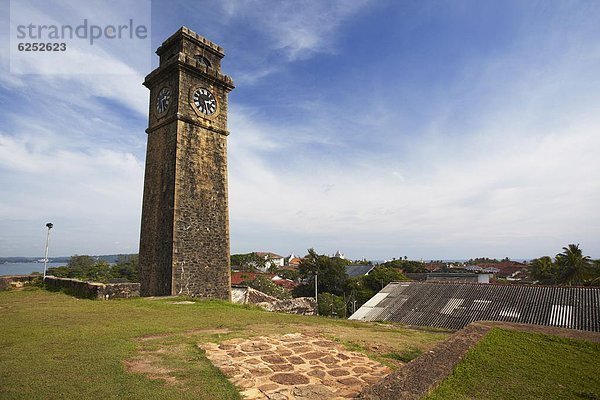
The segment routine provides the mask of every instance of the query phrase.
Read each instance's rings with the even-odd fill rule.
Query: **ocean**
[[[0,276],[5,275],[16,275],[29,274],[32,272],[38,272],[43,273],[44,267],[44,263],[34,263],[8,263],[0,264]],[[67,263],[54,263],[52,262],[47,264],[48,268],[52,267],[63,266]]]

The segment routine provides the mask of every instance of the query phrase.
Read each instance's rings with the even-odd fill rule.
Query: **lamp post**
[[[45,250],[44,267],[44,271],[43,280],[45,280],[46,276],[47,267],[48,257],[48,252],[49,240],[50,230],[53,226],[53,224],[52,223],[48,223],[46,224],[47,230],[47,234]]]
[[[315,293],[316,311],[316,315],[318,315],[318,271],[315,271]]]

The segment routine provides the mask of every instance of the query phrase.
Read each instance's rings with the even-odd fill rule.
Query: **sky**
[[[47,222],[53,222],[49,255],[137,253],[139,240],[149,94],[141,82],[159,62],[153,51],[182,25],[224,47],[226,55],[221,67],[237,86],[229,95],[228,137],[231,252],[271,251],[282,255],[305,254],[308,247],[327,255],[339,250],[352,259],[456,259],[480,257],[532,258],[559,253],[568,243],[578,243],[585,254],[600,259],[600,37],[600,1],[397,1],[393,0],[317,1],[152,1],[150,49],[146,50],[148,71],[131,61],[127,47],[117,49],[101,61],[110,74],[16,74],[10,72],[9,1],[0,2],[0,256],[43,256]],[[41,2],[23,1],[33,15],[49,15],[56,0]],[[113,16],[115,6],[96,7],[95,18]]]

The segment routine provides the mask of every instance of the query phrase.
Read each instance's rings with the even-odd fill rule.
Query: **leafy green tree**
[[[260,269],[262,270],[265,269],[266,264],[267,260],[264,259],[254,252],[250,253],[242,254],[235,254],[230,256],[231,267],[237,267],[240,271],[251,272],[255,272]]]
[[[590,269],[590,274],[589,281],[585,283],[595,286],[600,286],[600,259],[596,259],[598,260],[593,260],[592,265]]]
[[[380,265],[372,270],[368,275],[361,276],[348,279],[344,292],[348,295],[348,302],[347,302],[349,313],[351,313],[357,309],[376,294],[384,287],[391,282],[408,280],[405,275],[401,273],[399,269],[388,267],[384,267]]]
[[[500,261],[496,259],[492,259],[485,257],[478,257],[480,258],[471,259],[466,262],[467,265],[487,264],[490,264],[499,263]],[[508,257],[506,257],[504,261],[509,261]]]
[[[417,261],[402,259],[397,259],[395,260],[389,261],[381,264],[382,267],[400,269],[407,273],[417,273],[428,272],[425,268],[425,264],[421,262]]]
[[[544,256],[539,258],[535,259],[530,262],[528,267],[532,278],[538,281],[543,284],[557,284],[558,277],[557,274],[558,271],[557,266],[549,256]]]
[[[300,275],[298,271],[297,270],[289,269],[278,269],[275,273],[279,276],[285,279],[296,281],[299,279]]]
[[[273,283],[268,277],[259,275],[255,279],[245,282],[248,286],[260,291],[271,296],[275,297],[279,299],[288,299],[292,297],[290,291]]]
[[[111,272],[112,278],[122,278],[126,279],[130,282],[139,282],[139,258],[138,254],[128,255],[129,256],[121,255],[117,263],[117,264],[113,266]]]
[[[112,277],[111,270],[111,266],[105,261],[100,261],[86,270],[84,274],[87,280],[95,282],[107,282]]]
[[[308,254],[300,263],[298,270],[300,277],[308,283],[300,286],[296,292],[305,293],[310,290],[310,286],[314,292],[314,279],[316,273],[318,276],[318,289],[319,293],[326,292],[338,295],[342,295],[345,284],[348,278],[346,271],[347,261],[339,258],[331,257],[317,254],[314,249],[309,249]]]
[[[347,318],[346,307],[343,296],[337,296],[333,294],[324,292],[326,293],[319,294],[318,300],[318,309],[319,315],[324,316],[342,318]]]
[[[559,271],[558,274],[559,282],[569,285],[578,284],[583,284],[590,274],[592,266],[591,258],[588,256],[584,256],[578,244],[570,244],[566,247],[563,247],[563,252],[556,255],[556,263]]]
[[[376,293],[380,291],[384,287],[391,282],[404,281],[409,279],[397,269],[383,266],[378,266],[372,270],[369,274],[361,277],[363,281],[364,287],[369,289]]]
[[[83,276],[93,267],[95,263],[94,259],[90,256],[86,255],[73,255],[70,259],[67,265],[69,269],[68,278],[76,278],[79,276]]]
[[[106,283],[115,278],[124,279],[130,282],[139,282],[139,274],[138,270],[139,258],[137,254],[126,256],[120,256],[117,264],[111,265],[103,260],[96,262],[92,257],[85,255],[75,255],[71,257],[67,266],[61,267],[49,268],[48,273],[57,277],[72,278],[89,281]]]

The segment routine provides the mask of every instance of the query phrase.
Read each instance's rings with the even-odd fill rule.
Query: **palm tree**
[[[529,265],[529,270],[532,277],[538,281],[543,284],[557,284],[557,266],[550,257],[544,256],[539,258],[532,260]]]
[[[581,249],[579,248],[579,244],[569,244],[568,247],[563,247],[563,252],[556,255],[556,261],[559,271],[559,277],[560,283],[565,283],[569,285],[583,283],[590,270],[592,264],[590,256],[583,256]]]

